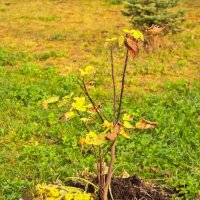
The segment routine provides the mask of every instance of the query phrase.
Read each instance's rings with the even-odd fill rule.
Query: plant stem
[[[108,173],[106,179],[105,188],[104,186],[103,200],[107,200],[108,198],[108,192],[111,181],[112,175],[112,171],[114,163],[115,157],[115,153],[116,139],[113,143],[112,147],[111,148],[111,160],[109,166]]]
[[[111,52],[111,65],[112,75],[113,89],[113,124],[117,123],[116,122],[116,87],[115,83],[114,68],[113,54],[113,50],[112,46],[110,50]]]
[[[91,103],[92,103],[93,107],[98,115],[102,122],[104,122],[103,118],[98,110],[94,101],[91,97],[89,93],[85,84],[84,80],[82,80],[83,86],[79,83],[78,82],[79,85],[86,95]]]
[[[122,81],[121,90],[119,104],[118,112],[117,119],[117,123],[120,117],[121,111],[121,109],[122,101],[124,88],[125,80],[126,71],[128,60],[128,51],[127,49],[126,54],[124,66],[124,68],[122,76]]]
[[[99,147],[99,155],[100,159],[99,164],[99,171],[100,177],[99,184],[100,196],[101,200],[103,197],[105,182],[105,176],[104,161],[104,156],[103,149]]]

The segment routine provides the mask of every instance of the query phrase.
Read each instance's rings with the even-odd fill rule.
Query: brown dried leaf
[[[157,174],[159,170],[157,169],[159,168],[151,167],[150,168],[150,172],[153,173]]]
[[[102,105],[101,107],[100,103],[99,105],[96,105],[96,108],[95,110],[94,107],[89,108],[87,111],[89,114],[94,114],[92,115],[96,114],[96,109],[100,112],[101,112]]]
[[[152,122],[148,121],[143,118],[138,122],[136,123],[135,127],[139,129],[146,129],[155,128],[156,127],[158,123],[156,122]]]
[[[170,170],[165,170],[164,172],[164,176],[165,175],[169,177],[173,174],[172,173]]]
[[[134,59],[135,57],[139,52],[138,42],[132,35],[128,33],[129,34],[126,34],[124,43],[128,51],[130,56]]]
[[[118,123],[112,128],[114,129],[109,130],[111,131],[107,133],[106,138],[107,139],[110,141],[114,141],[118,136],[120,134],[120,130],[122,126],[120,123]]]

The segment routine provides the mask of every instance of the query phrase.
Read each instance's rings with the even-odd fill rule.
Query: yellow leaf
[[[48,108],[48,104],[50,104],[58,101],[59,99],[59,97],[57,96],[53,97],[52,97],[48,99],[43,101],[42,106],[44,109]]]
[[[104,41],[108,42],[112,42],[117,41],[117,37],[112,37],[114,38],[106,38],[106,40]]]
[[[104,120],[103,127],[108,128],[114,127],[112,126],[114,125],[106,120]]]
[[[155,128],[157,126],[157,122],[152,122],[148,121],[143,118],[138,122],[136,123],[135,127],[139,129],[148,129]]]
[[[68,100],[66,99],[61,99],[63,100],[58,103],[58,107],[61,107],[67,104],[68,102]]]
[[[126,33],[133,35],[131,36],[135,38],[133,39],[139,40],[137,39],[142,39],[140,40],[144,41],[144,37],[143,33],[138,30],[134,29],[129,30],[127,29],[122,30]]]
[[[85,138],[80,138],[79,142],[77,143],[82,146],[85,144]]]
[[[126,132],[125,132],[124,128],[121,128],[119,134],[123,136],[128,139],[130,138],[129,134]]]
[[[57,198],[53,197],[47,197],[46,200],[57,200]]]
[[[62,99],[67,99],[71,98],[74,94],[74,92],[71,92],[70,94],[63,97]]]
[[[49,189],[50,193],[53,197],[58,197],[59,196],[59,192],[58,189],[52,187],[52,188]]]
[[[124,43],[124,36],[120,36],[118,39],[118,43],[119,47],[123,47],[122,46]]]
[[[84,117],[80,119],[82,122],[88,122],[93,121],[91,120],[93,119]]]
[[[85,101],[85,97],[76,97],[74,98],[75,102],[72,103],[72,107],[77,110],[80,111],[86,111]]]
[[[132,116],[128,114],[124,114],[123,117],[123,121],[132,121],[133,120],[133,116]]]
[[[123,124],[125,128],[133,128],[133,126],[129,123],[131,122],[126,121],[125,120]]]
[[[84,70],[82,69],[79,70],[81,74],[81,76],[91,75],[95,73],[96,71],[94,67],[92,66],[86,66]]]
[[[65,196],[65,200],[73,200],[73,194],[67,193]]]
[[[80,75],[83,76],[87,75],[87,73],[82,69],[78,70],[80,71]]]
[[[86,135],[85,142],[85,144],[90,145],[95,145],[99,146],[105,144],[106,141],[107,140],[100,135],[99,136],[95,133],[91,131]]]
[[[91,195],[90,194],[86,194],[82,193],[83,194],[74,194],[74,200],[90,200],[91,199]]]
[[[65,113],[64,118],[65,120],[69,120],[73,118],[75,115],[76,114],[72,111]]]
[[[94,67],[92,66],[86,66],[85,71],[87,74],[94,74],[96,71]]]

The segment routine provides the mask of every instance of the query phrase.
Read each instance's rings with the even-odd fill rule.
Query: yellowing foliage
[[[43,199],[50,200],[93,200],[93,199],[90,193],[85,193],[82,189],[74,187],[70,187],[66,186],[49,184],[50,185],[42,184],[38,184],[36,187],[37,195],[38,193],[38,198],[35,198],[35,200],[45,200]]]
[[[148,121],[143,118],[138,122],[136,123],[135,127],[139,129],[151,129],[156,127],[157,126],[157,122],[152,122]]]
[[[75,115],[76,114],[72,111],[65,113],[64,118],[64,119],[68,121],[68,120],[72,119]]]
[[[88,75],[92,75],[95,74],[96,71],[94,67],[89,65],[90,66],[86,66],[84,70],[82,69],[80,69],[80,75],[83,77]]]
[[[48,108],[48,104],[50,104],[58,101],[59,99],[59,97],[57,96],[53,97],[52,97],[48,99],[43,101],[42,106],[45,110],[46,109]]]
[[[130,115],[125,113],[123,116],[123,121],[132,121],[133,120],[133,116]]]
[[[133,36],[136,40],[141,39],[143,41],[144,41],[144,37],[143,33],[138,30],[133,29],[129,30],[127,29],[122,30],[126,33],[132,34],[130,35]]]
[[[126,121],[124,121],[123,125],[124,127],[130,129],[128,128],[133,128],[133,127],[130,122]]]
[[[76,97],[73,99],[76,101],[72,103],[72,107],[77,110],[80,111],[81,111],[85,112],[87,109],[88,108],[92,107],[91,106],[91,104],[87,105],[85,105],[85,97]]]

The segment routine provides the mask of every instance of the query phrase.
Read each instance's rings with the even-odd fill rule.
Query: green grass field
[[[76,0],[72,1],[40,0],[33,1],[3,0],[0,3],[0,141],[0,200],[18,200],[26,193],[33,194],[37,183],[52,183],[59,179],[64,182],[68,176],[77,176],[86,168],[94,172],[94,158],[91,154],[83,155],[77,142],[85,132],[79,120],[75,119],[70,122],[64,123],[58,119],[66,110],[53,105],[47,110],[41,108],[43,100],[53,96],[64,96],[72,92],[83,94],[76,83],[76,74],[79,69],[92,64],[97,70],[97,76],[98,82],[95,90],[91,90],[95,100],[102,103],[103,109],[108,116],[111,112],[112,92],[112,83],[110,77],[109,53],[104,47],[105,38],[121,34],[123,28],[131,28],[127,18],[121,15],[122,5],[116,5],[104,0]],[[116,174],[120,174],[124,169],[131,175],[137,174],[147,182],[163,187],[176,189],[181,195],[175,199],[197,199],[200,194],[200,77],[199,69],[200,65],[199,55],[200,51],[199,1],[188,3],[182,1],[180,7],[187,10],[187,19],[182,26],[183,31],[174,35],[170,35],[161,40],[163,48],[154,53],[146,54],[142,48],[138,58],[133,62],[129,62],[123,110],[135,115],[137,120],[142,116],[149,120],[158,122],[157,128],[153,130],[131,132],[131,140],[120,139],[117,144]],[[122,71],[122,53],[116,53],[116,67],[120,75]],[[156,173],[151,169],[155,168]]]

